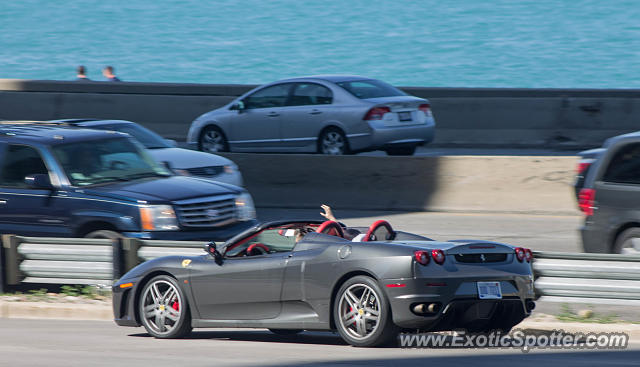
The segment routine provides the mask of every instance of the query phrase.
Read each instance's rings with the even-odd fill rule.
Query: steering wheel
[[[337,222],[333,221],[324,221],[316,230],[317,233],[321,233],[333,235],[344,238],[344,233],[342,227]],[[333,234],[331,233],[333,230]]]
[[[246,250],[246,256],[260,255],[264,255],[269,253],[270,251],[269,247],[264,244],[260,243],[254,243],[249,246]],[[258,252],[259,253],[254,253],[254,251]]]
[[[375,241],[374,235],[375,231],[381,227],[385,227],[388,232],[386,238],[380,240],[391,240],[395,237],[396,233],[388,222],[384,220],[378,220],[371,225],[368,230],[365,236],[362,240],[362,242]]]

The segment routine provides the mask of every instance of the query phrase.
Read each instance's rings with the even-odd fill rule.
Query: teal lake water
[[[0,78],[69,80],[75,78],[75,65],[86,65],[90,79],[103,80],[100,71],[104,65],[113,65],[120,79],[132,81],[257,84],[292,76],[320,74],[357,74],[378,78],[401,86],[587,88],[640,88],[640,2],[633,0],[590,0],[408,1],[288,1],[278,0],[208,1],[196,0],[100,1],[0,0]]]

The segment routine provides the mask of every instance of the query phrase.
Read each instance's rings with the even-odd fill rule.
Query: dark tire
[[[198,145],[198,149],[201,151],[210,153],[227,152],[229,151],[228,141],[225,135],[221,129],[215,126],[208,126],[202,130],[199,138]]]
[[[415,152],[416,148],[417,147],[414,146],[410,147],[404,147],[390,148],[386,149],[386,151],[387,155],[392,156],[413,155]]]
[[[186,298],[175,279],[166,275],[160,275],[151,279],[144,287],[140,295],[138,306],[138,310],[142,324],[150,335],[156,338],[180,338],[185,336],[191,332],[191,317],[189,307]]]
[[[116,239],[125,238],[119,233],[114,231],[108,230],[99,230],[88,233],[83,237],[87,238],[93,238],[112,239]]]
[[[336,327],[341,337],[349,344],[359,347],[370,347],[384,345],[394,341],[400,329],[393,323],[390,305],[386,296],[375,280],[367,276],[355,276],[344,283],[337,292],[334,302],[333,314]]]
[[[617,237],[614,245],[612,249],[613,253],[635,254],[636,255],[640,254],[640,228],[629,228],[620,233]]]
[[[297,334],[303,331],[302,329],[269,329],[272,333],[283,336],[288,336]]]
[[[342,155],[349,154],[350,151],[348,141],[344,133],[340,129],[334,128],[328,128],[323,131],[318,138],[318,153],[328,155]]]

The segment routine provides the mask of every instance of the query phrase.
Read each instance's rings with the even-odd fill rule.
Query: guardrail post
[[[118,279],[125,273],[124,263],[123,238],[119,238],[112,241],[113,253],[112,257],[113,273],[112,277],[114,281]]]
[[[4,253],[4,246],[1,242],[0,245],[0,294],[4,293],[5,291],[5,284],[6,286],[5,280],[5,276]],[[3,235],[1,240],[0,241],[4,242],[4,238],[5,236]]]
[[[122,241],[123,265],[124,264],[123,274],[130,270],[134,267],[141,263],[140,259],[138,255],[138,251],[142,243],[140,240],[133,238],[124,238]]]
[[[5,280],[7,285],[18,285],[24,277],[22,275],[19,269],[21,258],[18,252],[18,247],[22,239],[14,235],[2,235],[2,244],[4,252],[5,262],[6,276]]]

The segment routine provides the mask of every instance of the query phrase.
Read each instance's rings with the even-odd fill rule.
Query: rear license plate
[[[398,112],[399,120],[400,121],[410,121],[412,120],[411,116],[411,112]]]
[[[478,295],[480,299],[502,299],[502,295],[501,291],[500,282],[477,282]]]

